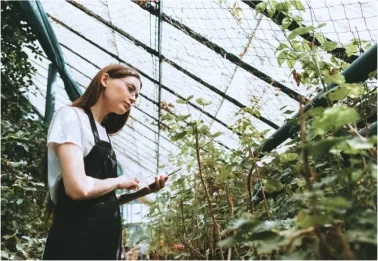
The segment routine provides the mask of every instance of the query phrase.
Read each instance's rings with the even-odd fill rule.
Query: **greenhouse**
[[[2,226],[1,259],[68,259],[219,260],[329,259],[368,260],[377,258],[377,2],[373,0],[286,0],[282,1],[200,0],[133,1],[129,0],[35,1],[1,1],[1,153],[1,208]],[[72,137],[55,147],[47,146],[56,130],[52,127],[60,112],[83,108],[84,121],[70,118],[65,122],[74,122],[72,126],[62,124],[56,135],[78,129],[88,121],[92,145],[110,151],[106,160],[97,160],[101,150],[86,153],[85,144],[78,146]],[[105,216],[101,206],[112,195],[119,204],[120,235],[115,237],[118,257],[104,259],[115,222],[98,221]],[[117,79],[132,97],[122,113],[111,110],[98,122],[96,110],[101,102],[120,100],[119,94],[109,95]],[[94,188],[82,197],[75,198],[70,190],[79,184],[78,172]],[[94,102],[83,107],[76,105],[90,96],[98,79],[101,90]],[[137,185],[105,187],[105,180],[137,180]],[[68,221],[74,215],[87,215],[87,205],[96,214],[71,226]],[[58,165],[57,194],[52,190],[52,164]],[[122,77],[115,73],[103,73],[108,65],[128,71]],[[118,124],[121,115],[128,115],[120,128],[112,129],[107,124]],[[105,146],[102,142],[101,130],[111,138]],[[87,171],[98,168],[101,176],[96,177]],[[83,160],[75,158],[76,151],[83,152]],[[169,175],[165,183],[154,177]],[[59,239],[53,249],[54,235]],[[71,249],[72,242],[81,245]],[[117,106],[109,102],[107,109]],[[96,228],[96,234],[87,232]]]

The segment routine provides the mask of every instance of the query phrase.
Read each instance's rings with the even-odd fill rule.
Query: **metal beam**
[[[60,43],[62,46],[71,52],[76,55],[80,58],[94,66],[95,68],[100,69],[101,69],[99,66],[90,61],[73,50],[62,43]],[[153,130],[147,126],[142,122],[130,115],[130,117],[150,130],[155,133],[157,132]],[[78,69],[71,65],[67,63],[68,66],[77,71],[85,77],[89,79],[91,79],[89,76],[79,71]],[[134,107],[138,110],[143,113],[147,116],[151,118],[152,120],[157,121],[157,119],[137,107]],[[157,103],[143,94],[141,92],[140,94],[141,96],[156,105],[157,105]],[[163,137],[166,140],[175,146],[178,147],[178,146],[171,141]]]
[[[299,94],[279,82],[274,81],[273,79],[249,65],[240,60],[237,56],[226,52],[224,49],[211,42],[177,21],[176,22],[181,26],[176,25],[175,27],[191,36],[196,40],[218,53],[232,62],[246,70],[262,80],[272,85],[281,89],[281,91],[287,94],[292,98],[298,100]],[[142,48],[149,53],[155,56],[159,56],[159,53],[116,26],[110,23],[101,17],[77,2],[69,0],[66,1],[71,4],[88,15],[92,17],[131,41],[137,46]],[[191,78],[219,95],[223,98],[226,99],[238,107],[243,108],[248,107],[238,101],[200,78],[166,57],[164,55],[160,54],[162,60]],[[264,117],[257,117],[253,114],[250,115],[262,121],[273,128],[278,129],[278,125],[277,125]],[[174,20],[163,13],[161,14],[162,20],[169,23]],[[154,9],[153,13],[155,16],[159,16],[158,11]],[[188,29],[183,30],[180,26],[184,27]],[[141,3],[137,1],[134,3],[138,4]],[[190,30],[190,33],[186,32]]]
[[[113,58],[125,64],[130,67],[134,68],[137,71],[144,77],[156,84],[158,84],[158,81],[157,81],[146,74],[142,71],[127,62],[114,54],[108,51],[102,47],[90,40],[85,37],[75,30],[49,14],[47,14],[49,18],[53,20],[55,22],[61,25],[68,30],[72,32],[104,52]],[[231,130],[231,128],[223,122],[216,118],[212,115],[207,112],[202,110],[199,106],[196,105],[191,102],[188,102],[189,105],[200,111],[205,115],[214,120],[228,129]],[[169,88],[162,84],[161,83],[162,89],[163,89],[169,92],[174,95],[178,98],[183,99],[187,99],[178,94]],[[220,142],[216,141],[219,144],[225,148],[232,151],[229,147],[225,145]],[[261,120],[262,120],[262,116],[261,118],[257,118]],[[275,126],[278,128],[277,124]],[[160,124],[159,121],[158,124]]]
[[[362,136],[366,136],[366,134],[368,134],[367,136],[377,135],[377,122],[375,122],[370,125],[360,130],[359,133]]]
[[[95,67],[100,70],[101,68],[97,65],[87,59],[64,44],[62,43],[60,43],[60,45],[74,54]],[[152,103],[157,106],[158,106],[158,103],[155,101],[146,96],[142,93],[140,93],[140,96],[144,98]],[[78,70],[79,69],[74,68],[74,69],[82,74],[84,74]],[[72,68],[73,68],[72,65],[68,65]],[[85,77],[89,77],[87,78],[92,79],[88,76]]]
[[[154,143],[157,144],[156,141],[153,140],[145,136],[143,136],[145,135],[134,128],[126,124],[125,126],[131,129],[136,132],[140,135]],[[156,135],[156,131],[155,131],[149,127],[139,120],[130,115],[130,118],[134,120],[149,130],[155,133]],[[163,138],[171,144],[178,148],[178,146],[167,138],[163,137]],[[46,68],[32,60],[31,60],[33,63],[41,67],[42,69],[47,70]],[[38,72],[36,73],[42,77],[42,78],[47,79],[45,76]],[[71,65],[67,63],[66,64],[66,65],[73,69],[77,69]],[[81,73],[83,76],[88,78],[91,79],[90,77],[85,74],[81,72]],[[83,85],[78,82],[77,82],[79,86],[85,88]],[[46,99],[48,98],[46,97],[41,93],[42,97],[43,97]],[[169,150],[168,150],[163,147],[162,147],[164,150],[169,152]],[[144,112],[142,110],[138,109],[139,110],[142,112]],[[42,55],[42,57],[47,58]],[[39,116],[43,118],[40,114]],[[153,119],[156,121],[156,120],[154,117]],[[149,116],[149,114],[146,115]]]
[[[165,14],[163,14],[162,18],[164,22],[166,22],[194,39],[231,62],[242,68],[248,72],[252,74],[261,80],[276,88],[280,88],[280,90],[291,98],[295,100],[299,101],[300,94],[289,88],[278,81],[276,81],[266,74],[254,67],[244,62],[237,56],[233,54],[228,52],[220,46],[212,42],[205,37],[197,33],[189,27],[185,25],[177,20]],[[157,14],[157,10],[153,6],[148,3],[144,4],[140,1],[131,1],[147,11],[156,16]],[[303,96],[304,100],[307,99]]]

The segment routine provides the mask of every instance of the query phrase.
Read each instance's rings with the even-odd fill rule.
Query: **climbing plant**
[[[25,96],[32,84],[32,76],[36,71],[28,60],[28,55],[25,51],[26,47],[36,56],[40,55],[41,51],[36,44],[36,37],[24,19],[17,1],[1,1],[1,28],[2,32],[1,43],[1,63],[1,84],[2,88],[1,101],[1,109],[2,113],[1,122],[1,217],[1,237],[1,259],[40,259],[43,250],[44,242],[48,229],[48,223],[43,217],[45,193],[42,175],[43,166],[42,162],[45,149],[45,137],[47,132],[46,125],[35,115],[29,102]]]
[[[324,51],[330,51],[337,47],[338,43],[326,42],[319,30],[324,24],[308,26],[296,29],[289,33],[285,31],[292,21],[301,22],[299,16],[290,16],[290,10],[305,10],[300,1],[269,2],[260,3],[256,9],[258,13],[266,9],[273,15],[276,10],[284,11],[287,16],[281,27],[288,41],[281,42],[276,51],[278,65],[289,67],[298,85],[303,85],[317,93],[323,91],[324,105],[304,112],[303,104],[312,101],[301,98],[298,104],[299,116],[286,122],[298,127],[297,135],[292,136],[285,153],[271,152],[260,155],[258,150],[267,138],[267,131],[258,131],[252,123],[250,114],[260,115],[259,99],[251,96],[251,106],[237,111],[235,125],[229,127],[239,138],[238,148],[232,151],[223,150],[216,141],[221,140],[223,133],[210,131],[210,125],[204,122],[201,115],[192,114],[187,102],[194,100],[193,96],[177,100],[175,105],[162,102],[163,113],[162,118],[163,128],[180,149],[178,155],[171,155],[171,163],[185,168],[182,175],[175,177],[169,191],[162,191],[150,210],[152,243],[152,251],[163,257],[167,256],[175,259],[377,259],[376,231],[377,227],[377,167],[376,134],[369,131],[376,118],[376,83],[348,84],[341,73],[350,65],[331,55],[323,56]],[[366,51],[372,44],[354,38],[346,47],[347,55],[359,55]],[[299,40],[299,35],[310,33],[322,44],[316,47],[311,41]],[[204,109],[212,102],[199,98],[195,102]],[[185,106],[188,114],[178,114],[175,109],[179,106]],[[327,84],[337,84],[336,89],[327,92]],[[372,81],[376,75],[376,71],[368,74]]]

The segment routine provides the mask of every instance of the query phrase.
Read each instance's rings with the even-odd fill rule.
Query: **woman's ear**
[[[107,84],[107,83],[109,79],[110,78],[108,73],[104,73],[101,77],[101,83],[104,88],[106,88]]]

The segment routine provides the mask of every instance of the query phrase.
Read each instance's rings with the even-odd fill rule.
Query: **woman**
[[[138,179],[132,179],[125,175],[117,176],[117,161],[108,134],[113,135],[119,132],[125,124],[129,116],[131,107],[135,102],[142,87],[140,76],[135,70],[117,64],[113,64],[101,69],[93,79],[83,95],[70,106],[64,107],[57,111],[50,125],[47,142],[48,150],[48,181],[51,199],[54,204],[54,214],[53,223],[48,235],[42,259],[120,259],[121,241],[121,220],[119,206],[136,198],[159,190],[164,187],[167,176],[156,176],[154,186],[139,190],[139,183]],[[115,189],[138,190],[138,192],[129,194],[115,195]]]

